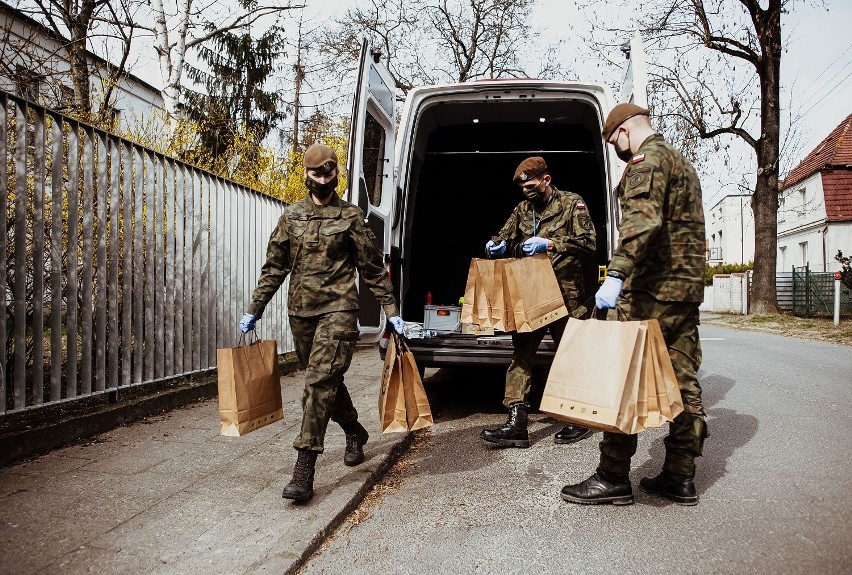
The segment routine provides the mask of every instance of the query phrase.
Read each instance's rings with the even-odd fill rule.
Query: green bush
[[[746,264],[722,264],[711,266],[707,265],[705,273],[705,286],[711,286],[713,282],[713,276],[716,274],[726,274],[742,272],[753,269],[753,261]]]

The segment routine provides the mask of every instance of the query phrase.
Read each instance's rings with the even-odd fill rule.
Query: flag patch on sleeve
[[[631,161],[632,164],[636,164],[642,162],[645,158],[645,153],[641,154],[634,155]]]

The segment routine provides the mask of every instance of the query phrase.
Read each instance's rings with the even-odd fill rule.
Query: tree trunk
[[[69,61],[74,91],[74,97],[73,110],[87,120],[92,109],[90,87],[90,77],[86,49],[86,27],[78,23],[70,25],[71,39],[69,50]]]
[[[779,312],[776,287],[777,243],[778,177],[780,138],[780,70],[781,48],[780,2],[773,0],[766,11],[760,11],[755,21],[762,49],[758,70],[761,87],[761,135],[756,145],[757,164],[757,181],[752,201],[755,220],[755,258],[750,312],[754,314],[773,314]]]

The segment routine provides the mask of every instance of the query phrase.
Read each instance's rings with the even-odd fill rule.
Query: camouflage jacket
[[[702,197],[699,179],[692,165],[660,135],[653,135],[646,139],[628,164],[617,188],[622,214],[619,230],[619,242],[608,268],[617,271],[627,277],[623,289],[644,291],[661,301],[703,302],[705,263],[705,227]]]
[[[358,298],[355,279],[357,269],[389,317],[399,315],[390,280],[383,265],[382,256],[372,231],[366,226],[362,209],[335,196],[328,206],[316,206],[309,196],[286,208],[270,238],[267,248],[267,256],[248,311],[260,319],[266,306],[287,276],[291,274],[288,296],[288,311],[290,315],[307,317],[335,311],[358,310]]]
[[[507,241],[507,256],[521,256],[521,246],[525,240],[535,236],[550,239],[554,244],[553,251],[547,251],[564,298],[584,298],[584,286],[582,266],[582,260],[594,254],[596,247],[596,235],[591,217],[582,198],[575,193],[559,190],[552,186],[553,192],[550,202],[540,214],[535,211],[533,202],[524,199],[513,211],[508,220],[497,234],[491,238],[496,243]]]

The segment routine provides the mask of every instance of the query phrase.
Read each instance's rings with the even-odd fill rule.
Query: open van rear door
[[[625,51],[628,59],[628,64],[622,86],[619,102],[631,102],[637,105],[647,108],[648,104],[647,97],[647,89],[648,83],[645,51],[640,34],[636,32]]]
[[[347,165],[348,171],[348,181],[345,199],[359,206],[365,213],[368,224],[374,233],[387,262],[390,249],[391,217],[394,198],[393,154],[395,139],[395,103],[394,84],[388,72],[379,62],[380,53],[373,50],[365,39],[361,50],[358,80],[352,112]],[[363,340],[376,341],[384,330],[385,319],[380,305],[359,276],[359,325]]]

